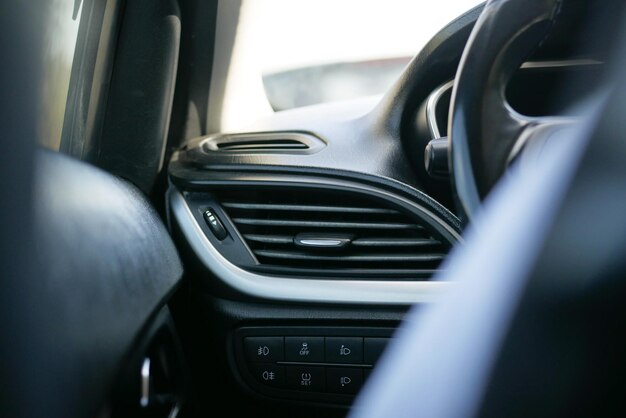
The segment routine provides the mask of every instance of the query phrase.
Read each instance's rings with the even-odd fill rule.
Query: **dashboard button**
[[[244,340],[244,348],[247,360],[256,362],[269,362],[282,361],[284,357],[283,337],[246,337]]]
[[[257,380],[263,384],[276,387],[282,387],[284,384],[284,376],[285,372],[284,367],[269,363],[254,363],[249,365],[250,370],[252,374]]]
[[[294,390],[316,392],[323,392],[325,388],[325,371],[323,367],[315,366],[286,366],[286,388]]]
[[[363,373],[361,369],[344,367],[342,368],[329,367],[326,371],[327,390],[330,392],[344,394],[357,394],[363,383]]]
[[[287,361],[312,362],[324,362],[324,337],[285,337],[285,357]]]
[[[364,362],[367,364],[372,364],[372,365],[376,362],[383,352],[390,339],[388,338],[364,338]]]
[[[355,337],[326,337],[325,347],[326,361],[334,363],[343,363],[352,364],[361,363],[363,360],[363,338]]]

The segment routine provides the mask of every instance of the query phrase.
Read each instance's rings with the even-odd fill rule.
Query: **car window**
[[[38,122],[38,137],[41,145],[54,150],[59,150],[73,61],[78,34],[80,18],[82,11],[82,2],[73,0],[50,0],[41,4],[46,7],[47,25],[45,30],[46,36],[46,45],[43,51],[43,74],[41,82],[41,96]]]
[[[222,129],[237,130],[272,112],[323,103],[381,94],[395,81],[411,58],[418,53],[433,35],[450,21],[481,2],[477,0],[440,0],[436,2],[397,0],[374,1],[352,0],[242,0],[232,59],[227,80],[224,111],[222,117]]]

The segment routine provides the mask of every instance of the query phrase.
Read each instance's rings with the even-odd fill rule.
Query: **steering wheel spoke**
[[[506,162],[507,167],[517,160],[530,148],[535,148],[550,141],[563,131],[573,129],[581,122],[579,118],[575,117],[569,117],[552,116],[548,117],[530,117],[526,118],[525,127],[511,148],[508,156]]]

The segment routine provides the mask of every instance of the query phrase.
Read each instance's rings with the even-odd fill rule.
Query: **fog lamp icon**
[[[340,348],[339,353],[342,356],[346,356],[350,354],[351,352],[350,348],[346,347],[342,344]]]

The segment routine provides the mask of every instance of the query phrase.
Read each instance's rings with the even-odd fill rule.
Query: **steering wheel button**
[[[244,340],[244,348],[247,360],[255,362],[272,362],[284,360],[283,337],[246,337]]]
[[[362,363],[363,359],[363,338],[357,337],[326,337],[325,351],[326,357],[326,361],[334,363],[338,363],[355,364]]]

